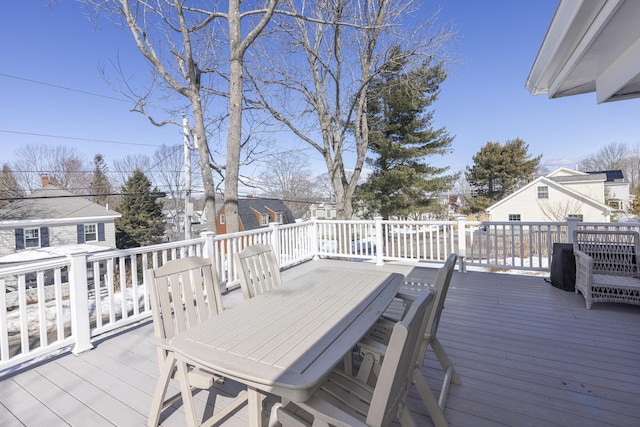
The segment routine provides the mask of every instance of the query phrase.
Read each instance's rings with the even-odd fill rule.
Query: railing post
[[[216,233],[212,231],[205,231],[200,233],[200,236],[204,238],[205,242],[203,246],[202,257],[207,258],[214,258],[214,238]]]
[[[90,326],[90,320],[88,302],[87,261],[88,254],[85,252],[67,254],[71,262],[69,269],[69,293],[71,317],[71,329],[75,339],[75,344],[72,353],[77,354],[92,349]],[[96,307],[96,316],[101,316],[100,307]]]
[[[313,260],[317,260],[319,257],[319,253],[318,226],[317,217],[310,217],[310,221],[312,224],[310,236],[311,253],[313,256]]]
[[[457,220],[458,234],[458,248],[459,270],[461,272],[466,272],[466,218],[460,218]]]
[[[272,229],[271,238],[271,244],[273,248],[276,258],[280,264],[282,263],[281,259],[280,240],[280,224],[276,222],[270,222],[268,226]]]
[[[577,228],[578,222],[578,218],[576,217],[568,217],[566,218],[567,226],[567,243],[573,243],[573,231],[578,229]]]
[[[383,241],[384,243],[383,234],[383,225],[382,223],[383,217],[377,215],[374,219],[374,231],[376,239],[375,242],[376,242],[375,246],[376,250],[376,265],[381,266],[384,264],[383,258],[384,250]]]

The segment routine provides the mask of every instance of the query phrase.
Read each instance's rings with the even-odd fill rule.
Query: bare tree
[[[282,199],[291,210],[296,218],[301,217],[308,209],[310,204],[318,200],[319,193],[316,188],[315,183],[309,168],[309,162],[304,154],[298,153],[289,153],[285,155],[274,156],[268,166],[264,170],[260,177],[260,186],[264,191],[264,196]]]
[[[119,190],[124,187],[129,178],[133,175],[134,171],[138,169],[146,173],[149,172],[151,165],[151,160],[149,156],[142,154],[138,154],[134,155],[128,155],[121,159],[114,160],[110,169],[113,176],[111,180],[115,188]]]
[[[171,212],[171,216],[174,221],[174,231],[180,230],[180,214],[184,212],[185,207],[184,202],[186,195],[185,169],[184,146],[180,145],[169,146],[163,145],[154,152],[151,166],[148,174],[157,188],[166,193],[164,207]],[[191,184],[200,187],[201,185],[200,180],[193,180]]]
[[[579,164],[580,169],[586,171],[596,171],[603,170],[622,169],[626,158],[631,153],[627,145],[622,143],[612,143],[605,146],[595,153],[583,159]]]
[[[32,192],[42,187],[42,176],[47,176],[51,184],[77,194],[85,194],[89,189],[92,175],[90,165],[84,156],[77,149],[67,146],[53,146],[41,144],[30,144],[17,149],[15,155],[16,159],[12,166],[14,175],[25,191]]]
[[[20,186],[9,165],[5,163],[2,168],[0,172],[0,208],[4,207],[12,201],[7,199],[20,198],[25,196],[24,191]]]
[[[215,189],[211,168],[223,169],[213,163],[207,137],[205,118],[208,106],[208,95],[224,93],[219,88],[210,86],[215,79],[216,73],[222,74],[223,70],[218,61],[223,57],[223,38],[227,39],[229,76],[224,77],[228,85],[229,108],[227,149],[225,171],[225,197],[227,228],[229,232],[238,231],[237,203],[242,121],[242,71],[245,52],[269,22],[278,0],[269,0],[267,7],[250,8],[239,0],[229,0],[226,12],[217,9],[224,7],[225,2],[206,4],[191,5],[181,0],[169,0],[162,2],[153,2],[125,0],[81,0],[114,17],[129,29],[139,50],[155,71],[156,77],[172,91],[187,99],[194,119],[194,131],[198,142],[199,162],[205,196],[205,214],[207,218],[215,218]],[[135,110],[145,114],[156,126],[168,123],[182,124],[175,120],[157,121],[149,114],[147,96],[137,98]],[[248,19],[253,19],[255,25],[251,28],[240,25]],[[215,230],[215,221],[208,221],[207,228]],[[219,21],[226,22],[226,32]]]
[[[543,214],[551,221],[560,222],[564,222],[568,216],[579,214],[584,204],[581,200],[575,199],[566,199],[568,200],[552,202],[538,200],[538,204]]]
[[[425,25],[411,33],[402,30],[398,22],[413,12],[410,1],[351,2],[346,0],[327,2],[312,2],[288,0],[282,3],[285,11],[277,21],[277,30],[254,55],[253,59],[263,67],[256,71],[248,71],[255,91],[254,105],[264,108],[287,129],[318,151],[324,159],[336,198],[338,218],[351,218],[353,212],[352,197],[362,171],[368,144],[368,132],[366,95],[369,82],[387,63],[391,46],[399,44],[409,47],[404,60],[414,67],[438,53],[443,44],[454,36],[449,29],[434,30],[435,15],[428,19]],[[346,165],[351,158],[354,164]]]

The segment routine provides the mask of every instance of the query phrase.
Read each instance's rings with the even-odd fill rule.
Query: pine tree
[[[162,204],[153,193],[158,193],[157,187],[151,192],[151,182],[140,169],[136,169],[133,174],[127,181],[122,189],[122,200],[118,208],[123,217],[116,219],[117,247],[121,249],[141,246],[160,242],[165,230],[165,220],[162,211]]]
[[[410,216],[428,212],[441,215],[446,207],[436,196],[450,189],[457,175],[443,175],[449,168],[438,168],[430,165],[425,161],[428,156],[447,153],[453,140],[445,128],[433,129],[431,123],[435,112],[427,110],[437,99],[440,90],[439,85],[447,78],[441,64],[424,63],[416,69],[405,71],[407,65],[401,48],[395,48],[391,59],[378,78],[371,82],[368,100],[369,143],[368,148],[375,157],[366,159],[373,171],[364,183],[359,186],[356,192],[359,207],[367,217],[377,213],[386,218],[393,216]]]
[[[465,213],[478,213],[483,211],[489,206],[505,197],[512,192],[529,181],[538,168],[542,155],[532,158],[528,152],[528,145],[520,138],[508,141],[503,145],[498,142],[489,142],[472,158],[475,164],[471,167],[467,166],[466,178],[472,190],[472,196],[465,199]]]
[[[94,169],[90,187],[91,195],[92,193],[91,201],[105,206],[112,191],[112,186],[106,174],[108,168],[104,161],[104,157],[100,154],[96,154],[94,158]]]

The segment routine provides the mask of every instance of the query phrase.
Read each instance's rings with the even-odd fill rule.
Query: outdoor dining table
[[[262,404],[267,392],[298,403],[307,400],[331,371],[369,330],[394,298],[405,278],[402,274],[392,273],[379,266],[364,270],[360,269],[318,267],[303,275],[286,280],[277,288],[246,301],[174,337],[170,342],[178,363],[178,369],[184,373],[188,364],[209,370],[246,385],[248,389],[249,421],[250,426],[260,426],[262,422]],[[181,381],[181,389],[189,426],[198,424],[191,393],[188,385]]]

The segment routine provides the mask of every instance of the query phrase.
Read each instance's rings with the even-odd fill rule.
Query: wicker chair
[[[593,302],[613,302],[640,305],[640,234],[634,231],[573,230],[573,246],[576,263],[576,293],[581,292],[585,299],[587,309],[590,309]]]

